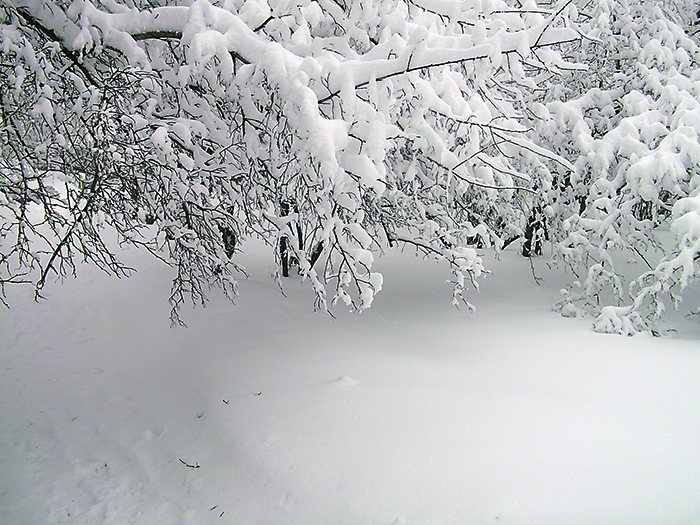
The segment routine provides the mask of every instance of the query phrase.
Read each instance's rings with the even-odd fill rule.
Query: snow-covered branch
[[[454,271],[455,302],[483,270],[476,249],[502,245],[525,233],[533,216],[548,223],[558,254],[573,265],[596,259],[587,288],[594,296],[604,280],[618,282],[606,250],[621,245],[643,254],[642,240],[684,198],[694,198],[693,162],[697,166],[693,72],[698,54],[690,39],[649,5],[633,9],[616,2],[580,3],[564,0],[546,8],[533,2],[410,0],[365,2],[253,0],[170,2],[155,8],[150,2],[2,0],[1,22],[2,152],[0,156],[0,285],[30,279],[41,285],[49,276],[73,271],[77,255],[115,273],[127,271],[104,240],[107,229],[116,231],[119,242],[141,245],[177,269],[171,300],[176,309],[189,297],[203,304],[209,284],[235,296],[235,256],[247,236],[267,239],[282,276],[294,265],[313,285],[320,308],[327,308],[325,285],[333,286],[335,297],[359,309],[370,306],[383,281],[372,271],[373,255],[403,239],[450,262]],[[659,20],[644,41],[607,24],[632,23],[645,13]],[[664,262],[684,271],[680,283],[695,277],[677,257]],[[611,53],[594,42],[614,43]],[[640,57],[637,67],[626,57]],[[655,276],[667,275],[657,266]]]

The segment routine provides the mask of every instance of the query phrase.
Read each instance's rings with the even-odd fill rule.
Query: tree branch
[[[50,40],[59,44],[62,51],[69,59],[83,74],[90,84],[96,87],[101,87],[99,83],[92,74],[78,58],[78,56],[66,46],[62,39],[51,29],[44,26],[40,21],[36,19],[28,9],[24,7],[17,7],[17,12],[27,23],[36,29]]]

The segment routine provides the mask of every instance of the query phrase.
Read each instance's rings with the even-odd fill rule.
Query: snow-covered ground
[[[83,267],[79,278],[47,289],[48,301],[34,304],[29,291],[11,291],[12,310],[0,310],[0,523],[5,524],[390,524],[700,524],[700,323],[680,320],[674,338],[605,336],[590,331],[591,319],[565,319],[549,311],[565,278],[545,270],[544,260],[535,261],[544,286],[534,284],[529,264],[514,251],[506,252],[482,285],[475,314],[452,308],[446,269],[408,254],[391,254],[376,265],[385,275],[385,286],[371,310],[355,316],[340,310],[336,320],[312,311],[312,290],[295,279],[286,280],[287,299],[280,296],[262,247],[252,246],[243,261],[252,276],[241,283],[241,297],[234,307],[214,293],[208,308],[183,311],[188,328],[169,328],[168,312],[169,272],[141,254],[125,254],[141,271],[129,280],[112,279]]]

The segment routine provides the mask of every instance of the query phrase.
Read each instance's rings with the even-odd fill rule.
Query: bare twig
[[[184,465],[189,468],[193,469],[197,469],[201,468],[198,462],[196,462],[193,464],[189,464],[180,458],[179,457],[179,461]]]

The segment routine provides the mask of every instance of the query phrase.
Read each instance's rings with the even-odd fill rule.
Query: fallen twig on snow
[[[184,461],[180,458],[179,457],[179,461],[184,465],[189,468],[196,469],[200,468],[200,466],[198,462],[196,462],[193,464],[189,464]]]

